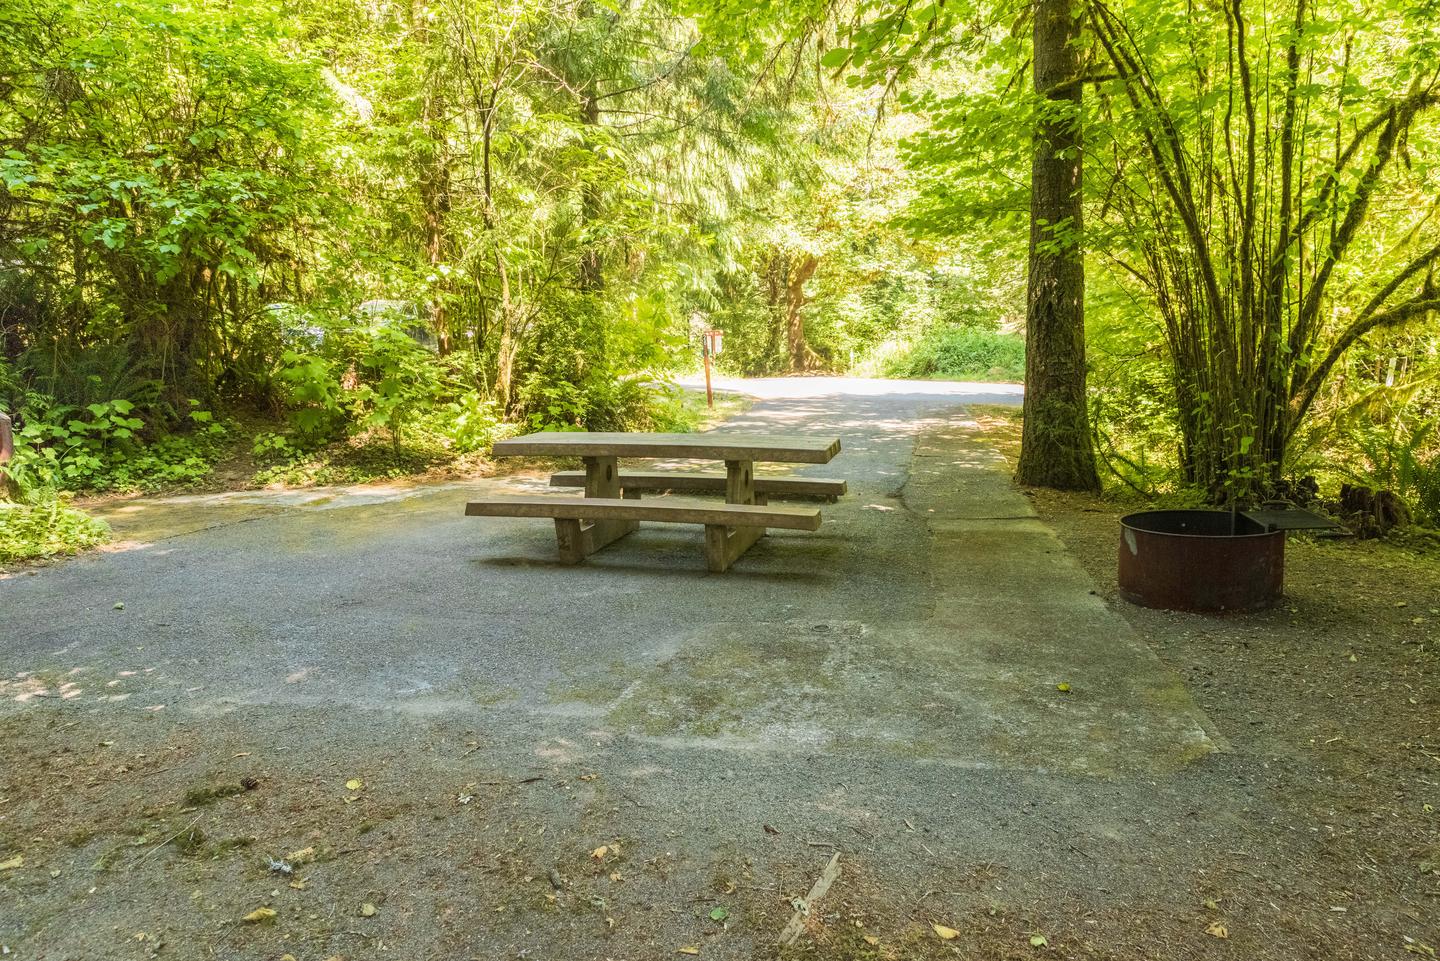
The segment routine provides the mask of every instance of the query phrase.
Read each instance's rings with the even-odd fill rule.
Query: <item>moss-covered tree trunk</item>
[[[1084,327],[1084,271],[1081,239],[1082,209],[1081,109],[1083,93],[1077,44],[1080,27],[1069,0],[1037,0],[1034,18],[1034,86],[1043,101],[1034,137],[1027,315],[1027,338],[1023,438],[1017,480],[1024,484],[1065,489],[1096,490],[1099,484],[1087,414]]]
[[[808,301],[803,287],[814,274],[819,265],[819,259],[808,251],[800,259],[787,283],[785,317],[786,339],[790,370],[794,372],[808,371],[820,367],[820,359],[809,345],[805,332],[803,310]]]

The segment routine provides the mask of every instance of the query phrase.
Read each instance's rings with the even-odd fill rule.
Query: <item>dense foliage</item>
[[[282,466],[346,437],[389,444],[401,468],[483,448],[502,424],[608,429],[669,423],[674,408],[648,384],[658,374],[694,363],[694,330],[719,325],[733,334],[726,363],[748,372],[845,367],[902,329],[907,337],[946,313],[955,267],[889,226],[902,198],[888,126],[877,141],[873,95],[831,102],[833,82],[813,73],[817,42],[782,45],[758,61],[702,49],[695,23],[661,3],[454,0],[439,4],[207,2],[191,5],[45,0],[0,10],[0,39],[14,55],[0,71],[0,404],[17,416],[21,454],[13,471],[26,486],[81,490],[150,488],[203,474],[240,418],[283,419],[254,439],[256,453]]]
[[[1090,420],[1109,481],[1147,493],[1187,490],[1209,500],[1266,495],[1301,473],[1395,488],[1429,520],[1440,518],[1440,336],[1436,330],[1440,13],[1430,0],[1397,0],[1379,12],[1309,0],[1253,9],[1243,3],[1179,8],[1152,0],[1077,5],[1075,98],[1032,89],[1032,6],[1009,1],[931,4],[634,0],[445,0],[433,3],[39,0],[0,11],[0,311],[0,405],[17,417],[18,453],[8,472],[33,504],[54,503],[54,492],[157,488],[194,482],[239,449],[260,465],[259,480],[316,481],[402,472],[481,452],[507,429],[682,427],[686,415],[655,382],[695,363],[698,330],[726,331],[721,367],[746,374],[820,370],[909,377],[1016,378],[1025,367],[1026,261],[1062,245],[1085,251]],[[1084,220],[1027,233],[1036,129],[1084,134]]]
[[[1317,472],[1331,486],[1346,481],[1399,488],[1432,521],[1440,517],[1430,491],[1440,470],[1437,291],[1440,118],[1440,18],[1429,0],[1391,4],[1380,12],[1306,0],[1265,7],[1236,3],[1186,6],[1135,0],[1126,4],[1082,4],[1077,74],[1061,84],[1088,90],[1082,110],[1069,112],[1067,121],[1084,131],[1086,231],[1064,239],[1089,253],[1088,338],[1095,368],[1091,394],[1101,455],[1118,478],[1142,491],[1187,488],[1208,500],[1251,499],[1295,489],[1288,479]],[[930,120],[906,148],[924,183],[912,217],[933,230],[1020,229],[1027,206],[1025,131],[1056,109],[1054,101],[1019,95],[1028,60],[1023,7],[987,5],[940,26],[946,41],[973,54],[975,66],[960,79],[922,85],[913,106]]]

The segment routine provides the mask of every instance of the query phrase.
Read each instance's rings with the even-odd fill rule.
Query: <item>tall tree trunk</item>
[[[777,250],[772,250],[766,261],[765,270],[766,299],[770,314],[769,334],[765,356],[767,372],[772,364],[778,363],[780,350],[781,336],[784,331],[785,301],[790,260],[788,256]]]
[[[430,323],[442,354],[450,350],[449,321],[446,302],[450,286],[437,269],[447,260],[451,245],[448,233],[448,222],[452,206],[450,157],[445,126],[447,107],[442,74],[438,68],[431,68],[425,77],[421,120],[426,140],[421,148],[419,188],[424,224],[426,258],[436,278],[429,306]],[[444,54],[442,39],[429,25],[427,8],[417,1],[411,8],[411,21],[416,31],[416,38],[426,59],[438,61]]]
[[[805,335],[803,309],[808,300],[804,292],[804,285],[813,275],[818,267],[819,261],[815,254],[805,253],[787,281],[785,304],[785,327],[790,369],[797,372],[815,369],[821,360],[809,346]]]
[[[1096,490],[1100,489],[1087,413],[1084,326],[1084,279],[1082,229],[1081,111],[1083,94],[1077,45],[1080,27],[1069,0],[1037,0],[1034,15],[1034,88],[1044,101],[1034,136],[1027,315],[1026,368],[1022,446],[1017,473],[1019,483],[1063,489]]]
[[[591,240],[583,248],[580,255],[579,286],[582,292],[595,293],[603,289],[603,262],[601,252],[597,243]],[[582,218],[582,229],[599,221],[601,209],[600,189],[593,180],[593,171],[582,186],[581,208]],[[588,127],[598,126],[600,117],[599,102],[596,98],[593,86],[586,87],[586,94],[582,102],[581,123]]]
[[[515,314],[511,296],[509,276],[503,256],[497,251],[495,256],[498,275],[500,280],[500,294],[498,307],[500,326],[500,334],[497,348],[495,392],[502,411],[508,415],[514,408],[514,364],[519,348],[519,338],[515,329]]]
[[[435,332],[441,353],[448,353],[450,348],[449,324],[446,299],[450,283],[440,277],[438,269],[446,260],[449,247],[447,223],[451,208],[451,179],[447,158],[436,155],[430,167],[422,176],[420,187],[424,211],[426,256],[437,277],[433,282],[434,288],[429,308],[431,329]],[[436,141],[436,151],[443,151],[440,141]]]

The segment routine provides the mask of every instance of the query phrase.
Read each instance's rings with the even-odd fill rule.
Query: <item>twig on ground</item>
[[[811,906],[828,891],[840,873],[840,853],[836,851],[804,899],[800,902],[790,920],[780,934],[777,944],[784,946],[793,943],[803,931],[805,918],[809,915]]]
[[[193,828],[203,816],[203,814],[195,817],[187,826],[176,832],[158,844],[153,847],[127,870],[133,870],[145,862],[163,847]]]

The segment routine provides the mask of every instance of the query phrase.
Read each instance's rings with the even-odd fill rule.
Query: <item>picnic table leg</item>
[[[613,520],[587,521],[555,519],[557,542],[562,561],[574,564],[638,528],[638,522]],[[618,463],[618,458],[614,456],[583,457],[586,472],[585,497],[616,498],[621,496]]]
[[[758,527],[729,527],[721,525],[707,525],[705,529],[707,566],[710,571],[718,573],[723,572],[759,539],[765,535],[765,529]],[[726,502],[732,504],[747,504],[752,505],[763,502],[764,498],[757,498],[754,488],[753,461],[726,461]]]

